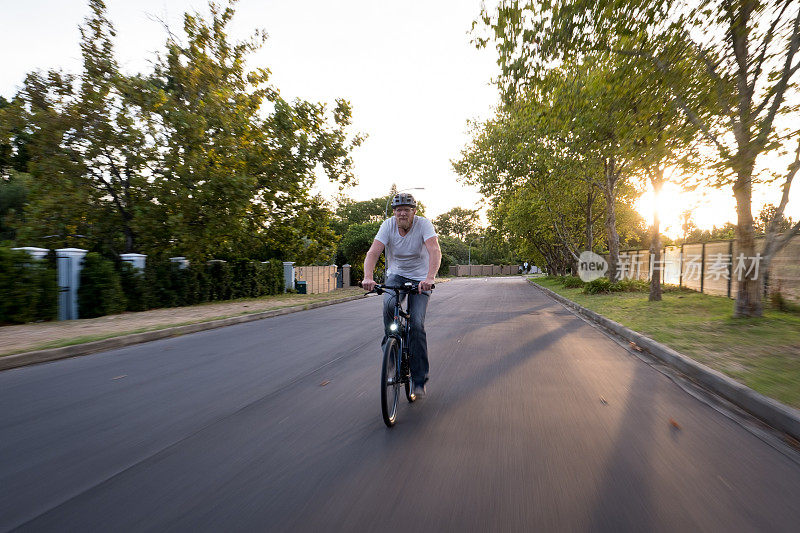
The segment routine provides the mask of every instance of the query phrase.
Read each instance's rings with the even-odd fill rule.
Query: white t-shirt
[[[396,218],[392,217],[383,222],[375,238],[385,245],[385,250],[387,261],[387,273],[398,275],[417,281],[426,279],[429,267],[429,254],[425,245],[425,241],[437,235],[433,225],[428,219],[420,216],[415,216],[411,228],[405,236],[401,236],[399,232]]]

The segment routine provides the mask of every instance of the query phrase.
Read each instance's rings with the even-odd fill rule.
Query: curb
[[[698,362],[652,339],[625,327],[560,295],[549,289],[533,282],[536,288],[544,292],[554,299],[613,333],[645,350],[662,362],[682,373],[712,392],[724,398],[774,428],[786,433],[795,439],[800,440],[800,411],[759,393],[725,375]]]
[[[365,298],[363,294],[333,300],[313,303],[239,316],[180,326],[170,327],[153,331],[124,335],[96,341],[62,347],[26,352],[0,357],[0,371],[35,364],[91,354],[141,343],[203,331],[238,324],[304,311]]]

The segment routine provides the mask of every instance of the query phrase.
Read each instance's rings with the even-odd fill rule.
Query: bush
[[[147,308],[172,307],[191,305],[212,301],[222,301],[237,298],[249,298],[283,293],[283,263],[274,259],[265,263],[243,259],[238,259],[230,262],[215,261],[197,264],[181,269],[178,264],[164,260],[160,261],[154,260],[147,263],[145,274]]]
[[[126,309],[126,300],[122,288],[119,274],[116,270],[112,261],[104,258],[98,253],[90,252],[83,258],[83,265],[80,275],[80,284],[78,290],[78,297],[79,317],[84,318],[91,318],[111,314],[120,313]]]
[[[55,267],[48,260],[34,260],[28,253],[0,247],[0,323],[23,323],[44,320],[51,320],[57,318],[58,291]]]
[[[650,288],[650,283],[646,281],[635,279],[623,279],[625,280],[620,280],[612,284],[611,289],[612,292],[649,292]]]
[[[170,307],[178,306],[179,297],[175,289],[175,281],[173,275],[173,270],[178,270],[177,265],[165,260],[147,260],[145,268],[145,300],[147,309]]]
[[[561,278],[560,277],[561,284],[566,288],[584,288],[585,282],[576,276],[566,276]]]
[[[612,283],[607,277],[602,277],[589,282],[585,284],[583,291],[586,294],[594,294],[607,293],[612,292]]]
[[[453,256],[449,254],[443,253],[441,263],[437,275],[441,277],[449,277],[450,274],[449,267],[456,264]]]
[[[780,291],[774,291],[770,293],[770,303],[772,308],[783,312],[800,314],[800,306],[785,299]]]
[[[145,273],[141,270],[137,269],[129,262],[122,262],[120,273],[120,282],[126,301],[126,311],[142,311],[147,309]]]

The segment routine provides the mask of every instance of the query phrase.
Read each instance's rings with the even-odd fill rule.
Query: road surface
[[[680,388],[674,382],[519,278],[486,278],[447,282],[436,289],[427,312],[432,374],[427,397],[413,405],[401,404],[397,426],[388,430],[381,421],[379,401],[380,302],[378,297],[0,373],[0,531],[164,531],[454,531],[796,531],[800,520],[800,465]]]

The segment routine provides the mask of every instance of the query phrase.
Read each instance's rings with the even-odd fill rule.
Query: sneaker
[[[421,397],[426,395],[426,387],[424,383],[422,384],[414,384],[413,388],[413,392],[416,397]]]

